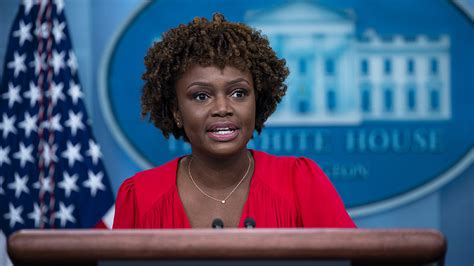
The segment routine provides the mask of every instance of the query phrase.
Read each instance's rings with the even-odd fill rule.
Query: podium
[[[219,265],[211,262],[228,262],[232,265],[264,265],[263,261],[278,262],[276,266],[286,261],[290,265],[297,265],[298,262],[310,265],[315,261],[338,262],[347,262],[341,265],[443,265],[446,248],[446,242],[444,236],[436,230],[398,229],[240,229],[133,230],[20,230],[8,238],[8,252],[14,265],[114,265],[107,262],[129,263],[129,265],[177,265]],[[178,263],[170,264],[173,260]]]

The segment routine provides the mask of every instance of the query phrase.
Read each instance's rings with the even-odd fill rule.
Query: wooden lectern
[[[212,229],[196,229],[176,230],[21,230],[10,236],[8,243],[8,252],[15,265],[100,265],[105,261],[137,261],[148,262],[155,261],[158,266],[174,261],[180,261],[181,265],[202,261],[225,261],[229,262],[244,261],[241,265],[247,264],[248,261],[271,261],[276,262],[287,261],[289,266],[304,261],[348,261],[347,265],[423,265],[430,264],[443,265],[446,248],[446,241],[442,234],[434,230],[397,229],[385,230],[361,229]]]

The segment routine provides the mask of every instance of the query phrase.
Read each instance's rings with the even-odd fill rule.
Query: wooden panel
[[[427,263],[442,260],[446,251],[446,242],[442,234],[434,230],[411,230],[407,229],[395,230],[339,229],[229,229],[220,230],[203,229],[192,229],[188,230],[22,230],[12,235],[8,242],[8,251],[14,263],[59,263],[63,262],[90,263],[102,260],[148,260],[175,259],[179,260],[194,259],[293,259],[349,260],[357,262]]]

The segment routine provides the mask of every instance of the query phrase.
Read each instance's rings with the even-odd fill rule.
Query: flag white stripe
[[[115,210],[115,205],[113,205],[107,212],[102,219],[103,223],[105,224],[108,229],[112,229],[113,225]]]

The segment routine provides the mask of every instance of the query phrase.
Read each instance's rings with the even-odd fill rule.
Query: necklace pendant
[[[224,200],[222,200],[221,203],[224,204],[227,202]]]

